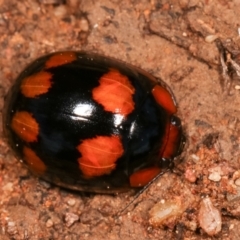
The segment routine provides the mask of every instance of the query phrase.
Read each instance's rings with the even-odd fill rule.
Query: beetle
[[[123,191],[133,188],[140,188],[146,185],[166,168],[173,164],[175,157],[181,153],[184,143],[184,137],[180,119],[174,115],[177,111],[176,102],[168,86],[163,82],[143,70],[115,59],[92,53],[84,52],[64,51],[49,54],[34,61],[21,72],[6,97],[3,115],[3,127],[6,138],[17,157],[23,160],[33,173],[50,182],[69,189],[82,191],[108,193],[114,193]]]

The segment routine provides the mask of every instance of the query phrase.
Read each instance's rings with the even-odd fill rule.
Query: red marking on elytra
[[[76,60],[77,58],[77,57],[76,53],[72,52],[60,52],[53,55],[46,61],[45,66],[46,69],[50,68],[55,67],[61,66],[72,62]]]
[[[146,168],[138,171],[134,173],[129,177],[130,185],[132,187],[142,187],[146,185],[153,179],[161,172],[161,169],[157,167],[149,167],[151,168]]]
[[[46,166],[44,162],[39,158],[33,150],[27,147],[24,147],[23,150],[24,159],[27,163],[29,167],[35,174],[39,175],[43,175],[46,170]]]
[[[37,141],[37,138],[39,134],[39,126],[36,120],[32,115],[32,114],[26,111],[19,111],[21,112],[16,112],[12,119],[11,123],[11,127],[16,134],[23,140],[27,142],[33,142]]]
[[[86,177],[93,177],[100,176],[106,174],[110,174],[114,170],[116,166],[116,162],[122,155],[124,151],[120,138],[117,136],[98,136],[91,139],[87,139],[82,141],[77,148],[79,152],[83,155],[78,159],[79,166],[81,170]]]
[[[152,88],[152,93],[157,103],[165,109],[169,114],[173,114],[177,112],[177,108],[175,104],[174,103],[171,93],[165,88],[159,85],[155,85],[153,89]]]
[[[133,95],[135,90],[127,76],[123,75],[117,70],[111,69],[110,71],[102,76],[99,81],[100,85],[92,90],[93,99],[102,105],[106,111],[109,111],[116,114],[120,114],[126,116],[134,110],[135,104],[133,100]]]
[[[50,88],[52,84],[51,82],[52,74],[47,72],[42,71],[30,76],[23,79],[21,86],[21,92],[25,97],[30,98],[34,98],[42,94],[43,94],[47,93]]]

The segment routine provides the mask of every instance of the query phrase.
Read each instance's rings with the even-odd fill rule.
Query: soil
[[[134,197],[133,191],[115,195],[106,195],[71,192],[57,187],[36,178],[16,159],[6,144],[1,129],[0,150],[0,239],[63,239],[67,240],[81,239],[85,240],[118,239],[130,240],[177,239],[193,240],[202,239],[215,239],[234,240],[240,239],[240,172],[239,168],[240,162],[240,95],[239,90],[240,80],[234,68],[230,66],[231,85],[223,81],[219,49],[215,41],[221,41],[237,62],[239,49],[240,2],[236,0],[91,0],[27,0],[23,1],[13,0],[0,0],[0,109],[3,109],[4,97],[17,76],[26,65],[41,55],[60,50],[82,50],[95,52],[119,59],[144,69],[166,82],[174,92],[178,105],[178,116],[182,119],[183,127],[187,142],[182,154],[178,159],[173,170],[168,172],[158,179],[136,199],[128,208],[121,212]],[[218,228],[210,232],[204,225],[204,207],[202,200],[209,197],[214,209],[221,217]],[[154,205],[160,203],[170,202],[178,206],[179,211],[174,213],[166,220],[153,223],[151,219]]]

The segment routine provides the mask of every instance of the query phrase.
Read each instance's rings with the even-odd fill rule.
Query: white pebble
[[[155,226],[159,226],[163,225],[165,221],[171,218],[175,218],[182,214],[184,211],[185,210],[182,205],[181,202],[176,199],[176,201],[172,200],[173,201],[167,201],[159,202],[150,210],[149,215],[150,213],[150,217],[149,221],[151,225]]]
[[[201,227],[208,235],[212,236],[218,234],[221,230],[222,222],[221,215],[218,209],[214,207],[209,197],[203,199],[200,205],[200,208],[198,216],[198,220]]]
[[[209,174],[208,179],[212,181],[217,182],[221,180],[221,175],[217,172],[213,172]]]

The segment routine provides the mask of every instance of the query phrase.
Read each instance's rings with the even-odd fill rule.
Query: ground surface
[[[115,196],[71,193],[50,185],[33,177],[15,158],[2,139],[0,143],[0,240],[15,239],[122,239],[126,240],[167,239],[240,239],[240,172],[238,171],[240,163],[240,109],[239,83],[237,78],[229,91],[222,91],[226,86],[221,83],[221,69],[219,59],[219,52],[213,39],[219,37],[225,42],[238,41],[238,35],[240,4],[239,0],[91,0],[87,1],[69,0],[54,4],[60,1],[42,0],[0,0],[0,106],[2,110],[5,95],[16,77],[25,66],[40,55],[59,50],[89,50],[117,58],[140,67],[161,78],[171,86],[177,100],[179,108],[178,115],[182,120],[187,142],[181,161],[172,173],[167,173],[148,188],[122,215],[115,218],[115,214],[131,200],[133,195],[129,192]],[[165,207],[177,209],[170,217],[161,222],[153,223],[150,209],[158,203]],[[217,225],[211,230],[207,222],[208,218]]]

